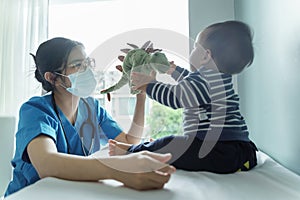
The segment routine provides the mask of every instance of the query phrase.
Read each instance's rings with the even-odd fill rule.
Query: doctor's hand
[[[155,71],[151,71],[150,75],[149,75],[142,73],[135,72],[131,72],[131,76],[132,88],[134,90],[141,90],[142,92],[146,92],[147,85],[151,82],[156,80],[156,73]]]
[[[169,181],[171,174],[175,172],[175,168],[171,166],[164,163],[171,159],[171,154],[158,154],[150,152],[145,151],[138,153],[140,155],[132,155],[137,157],[138,161],[134,163],[138,166],[137,173],[131,173],[124,175],[128,177],[126,177],[123,182],[126,187],[128,187],[139,190],[162,189],[167,182]],[[149,169],[146,172],[145,169]]]
[[[161,154],[145,151],[141,151],[143,152],[134,153],[123,156],[116,156],[110,157],[110,162],[113,158],[120,160],[121,158],[122,162],[115,162],[110,164],[110,168],[114,166],[112,165],[116,165],[115,171],[112,178],[121,182],[127,187],[138,190],[142,190],[159,189],[163,188],[165,184],[170,180],[171,174],[177,170],[172,166],[166,164],[171,158],[171,154]]]

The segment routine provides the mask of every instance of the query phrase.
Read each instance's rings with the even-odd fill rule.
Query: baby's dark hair
[[[201,33],[203,38],[200,42],[203,47],[210,50],[212,54],[212,57],[220,72],[232,74],[236,74],[241,72],[244,68],[251,65],[253,61],[254,57],[254,52],[252,42],[252,33],[249,26],[243,22],[237,21],[227,21],[225,22],[217,23],[209,26]]]
[[[67,63],[67,60],[72,49],[76,46],[80,46],[84,47],[82,43],[65,38],[61,37],[58,37],[51,39],[44,42],[39,46],[36,55],[31,54],[29,54],[33,56],[35,62],[36,68],[35,73],[35,77],[38,81],[42,83],[42,88],[48,92],[53,90],[53,85],[46,80],[45,81],[44,74],[47,72],[59,72],[63,71],[65,67],[61,67]]]

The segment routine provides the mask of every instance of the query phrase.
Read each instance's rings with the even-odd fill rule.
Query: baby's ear
[[[212,58],[212,54],[210,49],[206,49],[205,52],[205,59],[211,59]]]
[[[205,51],[205,55],[203,56],[203,60],[204,64],[206,64],[211,61],[212,57],[212,54],[210,49],[206,49]]]

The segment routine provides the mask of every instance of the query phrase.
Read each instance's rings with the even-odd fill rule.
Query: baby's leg
[[[109,142],[109,154],[110,156],[119,155],[124,155],[126,154],[128,149],[131,145],[132,144],[128,144],[120,142],[119,142],[115,140],[110,139]]]
[[[149,142],[146,142],[135,145],[130,146],[127,150],[132,153],[142,151],[148,151],[160,153],[170,153],[168,152],[160,152],[161,148],[162,149],[172,141],[174,137],[173,135],[169,135],[171,136],[167,136],[153,140]]]

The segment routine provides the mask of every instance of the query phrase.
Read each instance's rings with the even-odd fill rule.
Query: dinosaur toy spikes
[[[139,47],[133,44],[128,43],[126,44],[134,48],[135,49],[139,48]]]
[[[116,68],[118,70],[121,72],[123,72],[123,69],[121,65],[117,65]]]
[[[126,54],[132,49],[125,48],[127,49],[121,49],[121,51]]]
[[[120,55],[119,57],[118,55],[118,59],[122,62],[124,61],[125,56]]]
[[[119,65],[115,67],[121,72],[122,72],[122,76],[120,80],[114,85],[108,88],[101,91],[100,94],[107,94],[108,99],[110,102],[110,92],[117,90],[124,86],[128,82],[131,89],[130,75],[132,70],[139,72],[145,73],[146,74],[150,74],[154,70],[160,73],[165,73],[170,68],[170,64],[164,53],[161,53],[162,49],[154,49],[152,41],[148,41],[143,44],[141,48],[134,44],[126,43],[134,49],[121,49],[122,52],[126,53],[126,56],[119,56],[118,59],[123,62],[123,66]],[[140,90],[131,90],[131,94],[136,94],[140,93]]]
[[[152,41],[148,41],[143,44],[145,45],[142,45],[141,49],[146,50],[144,49],[148,49],[147,48],[151,42]]]

